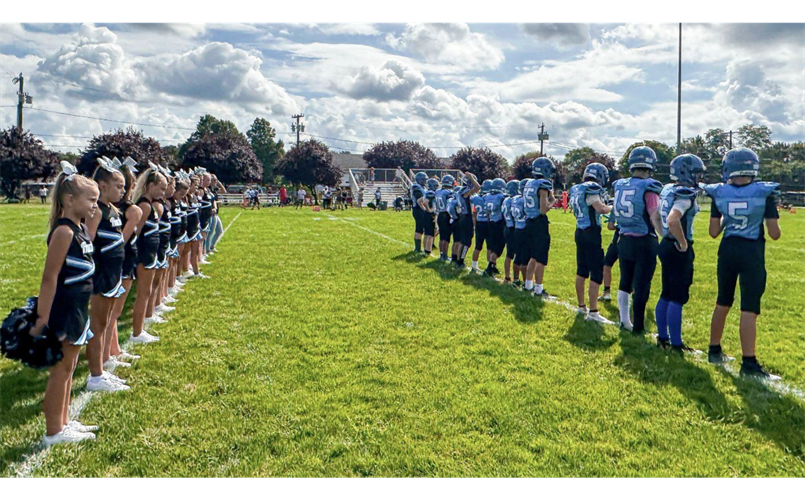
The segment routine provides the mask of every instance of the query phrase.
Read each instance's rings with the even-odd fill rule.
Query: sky
[[[183,143],[204,113],[233,121],[244,133],[256,117],[268,119],[286,143],[295,141],[290,116],[303,112],[306,129],[303,138],[315,137],[336,151],[363,152],[377,141],[402,139],[417,140],[445,158],[465,145],[487,146],[512,161],[515,156],[539,148],[537,135],[542,122],[550,136],[545,152],[560,157],[570,148],[588,146],[618,158],[631,143],[646,139],[676,143],[678,24],[365,24],[85,24],[0,24],[0,122],[4,128],[16,124],[16,86],[10,80],[21,72],[34,103],[25,110],[25,125],[51,149],[78,152],[92,136],[132,124],[165,145]],[[687,137],[715,128],[734,130],[747,123],[770,126],[775,141],[805,140],[805,24],[684,24],[683,29],[682,136]]]

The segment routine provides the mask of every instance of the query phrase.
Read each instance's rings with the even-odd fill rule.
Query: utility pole
[[[733,135],[733,131],[731,129],[729,132],[729,149],[732,150],[733,148],[733,138],[732,140]]]
[[[549,134],[544,133],[545,126],[543,122],[540,126],[540,133],[538,134],[538,138],[540,142],[540,156],[544,155],[543,154],[543,142],[549,140]]]
[[[676,154],[679,155],[681,150],[681,94],[682,72],[682,23],[679,23],[679,48],[678,71],[678,109],[677,132],[677,147]]]
[[[304,117],[304,114],[297,114],[292,116],[293,119],[296,119],[296,124],[292,123],[292,131],[295,131],[297,136],[296,143],[297,148],[300,142],[300,133],[305,131],[305,124],[300,124],[300,119]]]
[[[17,116],[17,124],[18,132],[21,134],[23,130],[23,104],[32,104],[32,97],[24,92],[24,78],[21,72],[19,76],[14,78],[12,82],[19,85],[18,95]]]

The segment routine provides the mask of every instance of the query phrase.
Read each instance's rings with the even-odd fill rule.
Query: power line
[[[70,138],[89,139],[93,139],[97,136],[86,136],[74,135],[52,134],[44,134],[36,133],[32,132],[32,135],[40,137],[51,137]],[[161,139],[153,138],[160,142],[167,142],[171,141],[182,142],[185,140],[183,139]]]
[[[32,111],[38,111],[74,117],[92,119],[103,121],[148,127],[152,127],[172,129],[187,130],[195,131],[196,128],[162,125],[150,123],[144,123],[111,119],[93,116],[82,115],[40,108],[28,108]]]

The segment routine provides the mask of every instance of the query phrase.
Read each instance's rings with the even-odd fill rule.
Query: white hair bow
[[[66,161],[61,161],[60,164],[62,168],[62,173],[66,176],[66,180],[72,180],[78,172],[75,166]]]
[[[129,156],[122,162],[122,166],[123,165],[127,167],[134,173],[138,173],[138,170],[134,167],[138,164],[137,163],[134,159]]]
[[[113,161],[107,161],[102,158],[97,159],[99,165],[106,170],[113,173],[120,172],[119,168],[115,164],[116,157]]]

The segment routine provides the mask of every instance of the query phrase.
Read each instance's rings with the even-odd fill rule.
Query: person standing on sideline
[[[651,283],[656,267],[658,247],[657,234],[662,234],[662,225],[659,210],[659,195],[663,187],[660,182],[651,178],[657,163],[657,156],[650,147],[641,146],[633,149],[629,156],[628,164],[632,177],[617,180],[614,185],[614,200],[612,212],[620,229],[618,247],[620,270],[620,281],[617,301],[620,313],[620,327],[639,335],[645,334],[645,313],[651,289]],[[634,323],[630,320],[629,299],[633,298]]]
[[[300,187],[301,188],[297,191],[296,208],[297,210],[301,207],[303,206],[305,198],[307,194],[304,188]]]
[[[284,185],[280,188],[279,192],[280,206],[285,206],[287,202],[287,191]]]
[[[357,200],[359,210],[360,209],[362,209],[363,202],[364,188],[360,187],[358,191]]]
[[[42,186],[39,191],[39,196],[42,204],[45,204],[48,195],[48,191],[47,187],[43,186]]]
[[[379,187],[376,189],[375,196],[375,210],[379,209],[379,206],[382,200],[382,195],[381,190]]]

